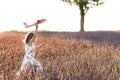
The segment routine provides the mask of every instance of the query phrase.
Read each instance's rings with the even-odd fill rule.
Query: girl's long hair
[[[30,32],[26,34],[24,41],[24,43],[28,44],[31,39],[33,38],[34,34],[35,33]]]

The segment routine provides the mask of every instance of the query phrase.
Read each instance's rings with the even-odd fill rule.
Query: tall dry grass
[[[40,32],[38,36],[36,44],[36,46],[41,46],[41,48],[40,49],[36,51],[36,59],[41,62],[42,62],[44,67],[44,71],[45,72],[40,75],[34,72],[32,68],[30,66],[27,71],[27,72],[22,75],[18,80],[118,80],[120,76],[120,32],[86,32],[78,33],[62,32],[64,33],[56,32]],[[23,39],[26,33],[12,32],[9,32],[5,33],[0,33],[0,80],[13,80],[15,79],[15,75],[17,71],[20,67],[22,62],[22,60],[25,54],[24,49],[24,44],[22,43],[22,39]]]

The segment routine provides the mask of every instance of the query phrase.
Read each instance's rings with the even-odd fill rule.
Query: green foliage
[[[72,4],[79,5],[82,3],[84,4],[88,3],[86,4],[90,5],[88,4],[92,5],[96,5],[103,4],[104,0],[62,0],[60,1],[66,2],[72,5]]]
[[[61,0],[61,1],[69,3],[71,5],[77,5],[79,8],[82,7],[86,13],[86,9],[87,10],[92,7],[96,6],[101,5],[104,3],[104,0]]]

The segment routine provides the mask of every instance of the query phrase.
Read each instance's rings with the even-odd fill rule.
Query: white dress
[[[37,68],[37,72],[40,73],[44,72],[43,71],[43,67],[41,63],[37,61],[34,57],[35,57],[35,48],[34,44],[30,45],[26,44],[25,47],[26,54],[25,55],[21,66],[19,70],[17,71],[16,76],[20,76],[21,72],[25,71],[23,72],[25,72],[27,68],[27,67],[32,65],[32,66]]]

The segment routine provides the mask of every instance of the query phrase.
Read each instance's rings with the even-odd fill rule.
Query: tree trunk
[[[81,19],[80,22],[80,31],[83,31],[84,33],[84,17],[85,15],[83,7],[84,8],[83,6],[85,5],[82,3],[80,3],[79,6]]]
[[[84,32],[84,15],[81,15],[81,19],[80,24],[81,30],[80,31]]]

